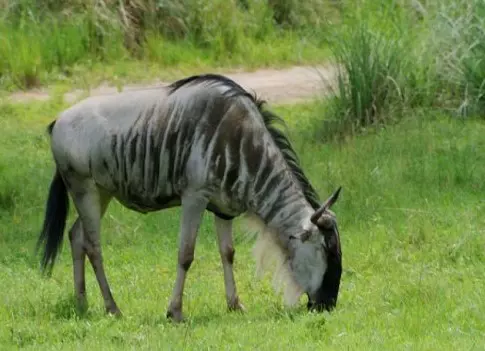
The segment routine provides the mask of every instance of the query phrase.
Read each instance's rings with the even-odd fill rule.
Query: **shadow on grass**
[[[165,310],[161,309],[157,315],[149,314],[141,314],[136,311],[123,311],[123,316],[119,318],[111,316],[105,313],[104,309],[92,305],[83,309],[78,307],[75,299],[73,295],[69,294],[59,299],[53,304],[45,304],[43,309],[47,310],[55,319],[67,321],[68,320],[78,320],[97,321],[105,318],[123,321],[124,318],[135,318],[139,320],[138,323],[149,326],[171,326],[177,328],[183,328],[199,326],[206,326],[212,323],[219,323],[223,320],[230,319],[231,323],[245,322],[249,321],[254,322],[278,322],[283,321],[295,323],[309,315],[317,317],[311,320],[311,324],[325,325],[326,319],[326,313],[311,313],[307,311],[306,307],[302,305],[293,309],[287,309],[283,306],[276,303],[266,308],[260,309],[255,312],[248,311],[244,313],[235,311],[231,312],[225,309],[217,310],[206,310],[202,315],[196,311],[185,311],[185,321],[179,324],[173,322],[166,317]],[[254,310],[258,307],[254,305]]]
[[[63,320],[91,320],[89,321],[97,320],[103,317],[110,318],[105,312],[100,310],[93,307],[89,308],[89,306],[82,307],[78,307],[75,297],[71,293],[59,299],[52,305],[48,305],[44,308],[51,310],[49,311],[56,319]]]
[[[247,312],[242,313],[237,311],[231,312],[226,310],[222,310],[218,312],[211,312],[203,314],[198,314],[191,316],[186,314],[187,321],[184,323],[188,323],[191,325],[207,325],[211,323],[219,323],[223,319],[230,319],[232,323],[240,321],[245,322],[249,321],[257,323],[258,322],[266,322],[270,321],[275,322],[279,321],[296,322],[301,318],[307,316],[309,313],[303,305],[291,310],[276,304],[273,306],[269,306],[269,308],[259,309],[256,313],[252,313],[250,308]],[[256,311],[256,306],[253,307]]]

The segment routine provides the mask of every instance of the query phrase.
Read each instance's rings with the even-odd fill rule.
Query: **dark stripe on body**
[[[145,176],[146,152],[147,150],[146,146],[148,141],[147,135],[148,131],[147,130],[148,126],[146,120],[141,127],[139,134],[139,139],[138,137],[139,142],[137,145],[138,155],[137,160],[138,158],[138,165],[140,172],[140,179],[141,189],[143,194],[147,194],[147,190],[145,187]]]
[[[161,153],[161,143],[153,130],[150,136],[151,143],[150,152],[149,158],[153,158],[153,170],[151,188],[151,192],[154,193],[158,190],[159,180],[159,176]]]

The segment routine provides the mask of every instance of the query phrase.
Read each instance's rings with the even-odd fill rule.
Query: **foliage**
[[[102,298],[93,272],[87,262],[87,290],[90,308],[85,316],[76,314],[73,301],[72,263],[68,239],[50,280],[41,277],[33,250],[42,222],[46,197],[53,170],[45,129],[47,123],[62,107],[56,101],[17,106],[0,105],[3,142],[0,157],[0,195],[10,199],[0,205],[0,344],[6,349],[91,349],[95,350],[146,349],[247,349],[370,350],[374,349],[421,350],[480,349],[485,341],[483,311],[485,307],[484,194],[485,155],[481,151],[485,146],[483,121],[470,120],[466,123],[441,116],[409,116],[398,126],[354,138],[346,143],[317,144],[304,134],[313,123],[315,105],[279,108],[277,112],[288,122],[291,137],[306,173],[323,199],[339,184],[344,188],[336,208],[342,240],[344,271],[338,308],[331,314],[310,314],[306,310],[304,297],[296,310],[286,310],[271,288],[271,277],[255,278],[251,246],[244,236],[245,226],[241,220],[236,222],[235,274],[241,299],[248,311],[245,315],[226,311],[222,271],[211,215],[205,216],[198,239],[195,261],[188,274],[184,300],[187,323],[177,326],[166,321],[165,314],[175,277],[179,208],[144,216],[123,208],[116,201],[111,204],[103,221],[102,245],[108,278],[124,316],[121,320],[105,317]],[[68,224],[75,219],[73,211]]]
[[[415,6],[405,6],[400,2],[360,0],[344,9],[344,20],[342,25],[334,27],[333,40],[329,40],[334,61],[339,69],[331,106],[324,113],[325,117],[320,126],[320,133],[324,139],[336,135],[344,135],[372,125],[393,123],[413,109],[438,109],[463,116],[478,115],[485,116],[485,62],[483,58],[485,54],[485,2],[479,1],[410,2]],[[375,15],[380,10],[381,16]]]
[[[302,58],[294,48],[302,42],[317,49],[320,45],[319,36],[314,35],[324,30],[327,20],[335,11],[329,0],[314,0],[305,2],[305,6],[298,6],[296,2],[284,0],[271,1],[255,0],[134,0],[119,1],[109,0],[84,1],[74,0],[60,2],[33,0],[0,1],[1,24],[0,29],[0,86],[30,87],[39,85],[49,76],[63,75],[67,76],[76,75],[76,65],[90,66],[95,62],[100,61],[106,64],[129,60],[148,60],[166,65],[183,64],[192,65],[194,56],[201,61],[212,61],[215,66],[232,61],[236,64],[247,63],[247,57],[256,56],[254,60],[264,64],[266,55],[273,61],[295,61],[312,58],[314,51],[310,50]],[[275,56],[271,51],[273,47],[284,46]],[[175,50],[175,54],[166,48]]]
[[[337,79],[338,99],[334,99],[330,109],[332,116],[343,129],[365,126],[379,122],[384,118],[392,118],[392,108],[403,107],[407,96],[402,95],[408,92],[403,88],[404,72],[408,72],[403,56],[406,48],[397,40],[388,39],[384,34],[371,31],[364,23],[350,30],[344,35],[336,38],[333,48],[333,52],[337,62],[339,62]]]
[[[436,34],[436,41],[439,45],[440,51],[439,57],[440,71],[440,78],[443,83],[443,88],[452,93],[447,95],[452,103],[448,106],[455,109],[460,116],[480,115],[485,118],[485,63],[484,59],[485,51],[485,2],[480,0],[468,1],[462,0],[445,5],[440,8],[435,22]]]

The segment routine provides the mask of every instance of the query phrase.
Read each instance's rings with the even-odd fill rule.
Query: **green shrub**
[[[327,25],[327,23],[333,19],[338,18],[337,14],[340,7],[340,1],[318,0],[301,1],[297,0],[268,0],[268,4],[272,11],[274,20],[280,25],[295,29],[296,28],[321,28]]]
[[[347,28],[332,40],[332,49],[338,69],[335,94],[327,111],[324,128],[332,135],[344,133],[381,122],[389,122],[393,119],[397,118],[408,102],[413,99],[413,91],[406,85],[410,67],[410,60],[405,40],[400,39],[397,34],[391,34],[373,30],[366,22],[360,22]]]
[[[81,4],[71,4],[72,8],[56,8],[54,3],[23,0],[12,3],[10,7],[4,9],[4,15],[0,30],[0,76],[4,86],[7,79],[16,86],[27,88],[41,84],[42,75],[48,72],[60,72],[68,75],[73,65],[81,62],[88,63],[94,60],[104,60],[123,57],[125,51],[122,40],[123,35],[120,26],[111,18],[105,16],[102,11],[96,12],[98,8],[83,8]]]
[[[330,0],[312,0],[298,5],[295,1],[285,0],[138,0],[64,1],[18,0],[10,1],[0,0],[0,41],[4,44],[0,48],[0,84],[28,87],[42,83],[43,76],[60,73],[68,76],[77,64],[88,65],[93,61],[100,62],[145,59],[164,64],[186,62],[196,62],[194,55],[203,55],[198,59],[219,63],[231,61],[244,62],[247,55],[265,60],[263,53],[255,55],[255,50],[261,50],[270,45],[277,45],[281,39],[287,44],[286,51],[291,51],[296,40],[288,41],[296,32],[318,45],[321,37],[320,33],[329,16],[334,16]],[[284,61],[288,54],[278,51]],[[174,53],[164,52],[169,47]]]
[[[442,6],[437,13],[434,23],[434,40],[439,44],[438,53],[439,77],[441,82],[443,94],[446,98],[445,107],[454,109],[461,116],[479,115],[485,117],[485,3],[481,0],[466,1],[460,0]]]
[[[461,114],[484,111],[485,48],[484,3],[478,6],[478,0],[474,3],[432,2],[413,3],[380,1],[361,0],[344,6],[344,20],[341,26],[337,27],[330,43],[335,62],[339,68],[333,97],[323,113],[324,120],[319,130],[319,137],[341,136],[372,125],[380,125],[394,122],[415,109],[442,109],[457,108]]]

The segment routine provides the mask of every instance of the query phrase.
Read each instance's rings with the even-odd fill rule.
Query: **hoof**
[[[235,311],[245,313],[246,311],[246,309],[242,303],[236,298],[235,300],[228,303],[228,310],[232,312]]]
[[[76,311],[78,314],[83,315],[87,313],[88,309],[88,303],[86,298],[84,297],[82,298],[80,298],[76,299],[75,303]]]
[[[171,309],[167,311],[166,316],[169,319],[173,322],[177,323],[181,323],[185,321],[185,319],[181,311],[182,310]]]
[[[115,307],[106,308],[106,313],[109,315],[111,315],[117,318],[121,318],[122,316],[122,314],[118,307],[115,306]]]

